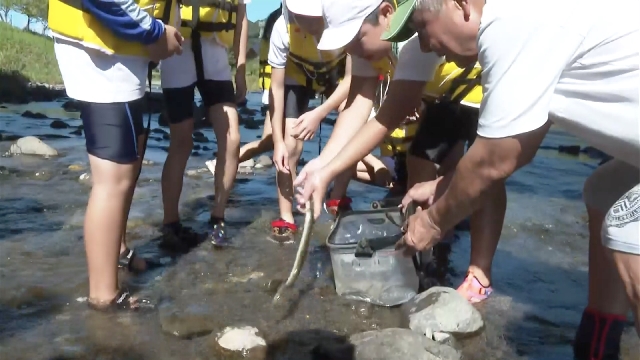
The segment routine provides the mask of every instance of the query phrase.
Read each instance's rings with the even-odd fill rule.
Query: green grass
[[[53,48],[53,41],[49,37],[22,30],[7,23],[0,22],[0,53],[0,74],[9,74],[20,75],[22,79],[27,81],[54,84],[62,84],[62,80],[58,67]],[[0,84],[1,87],[7,84]]]
[[[0,92],[22,91],[15,87],[23,87],[29,82],[45,83],[53,85],[62,84],[62,80],[53,48],[53,41],[49,37],[17,28],[7,23],[0,22]],[[247,85],[248,91],[259,91],[258,75],[259,71],[258,59],[252,59],[247,61]],[[154,83],[160,83],[159,72],[154,71]]]

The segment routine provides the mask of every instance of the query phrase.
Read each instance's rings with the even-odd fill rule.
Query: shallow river
[[[144,167],[134,199],[128,226],[128,241],[144,256],[155,257],[167,265],[138,277],[124,276],[124,284],[159,303],[158,311],[147,315],[122,315],[106,316],[88,311],[84,302],[88,288],[82,236],[82,222],[90,185],[78,177],[88,171],[83,136],[69,135],[80,123],[77,113],[68,113],[61,109],[62,101],[0,108],[0,132],[21,135],[57,135],[42,138],[62,155],[51,160],[28,156],[0,157],[0,359],[235,359],[238,355],[224,353],[216,346],[215,335],[227,326],[254,325],[269,342],[268,359],[308,359],[305,350],[325,339],[368,330],[404,326],[401,311],[340,299],[332,288],[330,256],[320,246],[329,232],[326,216],[316,226],[311,254],[296,288],[300,294],[285,314],[270,307],[274,279],[283,279],[291,268],[296,249],[294,245],[280,246],[266,240],[270,221],[277,213],[274,168],[269,168],[238,175],[227,215],[236,247],[219,252],[206,244],[179,258],[165,254],[156,247],[162,214],[159,180],[168,142],[157,129],[145,155],[150,162]],[[552,129],[532,164],[519,171],[508,182],[508,212],[493,269],[494,296],[478,307],[486,320],[484,333],[464,343],[463,355],[470,359],[571,359],[571,342],[586,300],[587,280],[587,248],[586,215],[581,200],[582,183],[600,161],[583,155],[573,156],[558,153],[559,145],[586,145],[557,129]],[[204,230],[213,189],[212,174],[205,172],[185,178],[181,209],[184,222]],[[469,256],[468,232],[459,232],[449,255],[446,283],[457,287],[465,274]],[[349,190],[355,208],[367,208],[370,202],[386,196],[383,190],[353,182]],[[202,130],[208,139],[190,159],[187,169],[201,169],[217,148],[212,130]],[[637,359],[640,346],[629,325],[624,338],[624,359]],[[51,119],[27,119],[19,115],[26,110],[44,113],[49,117],[63,119],[71,128],[51,129]],[[305,143],[304,159],[309,160],[318,154],[318,142]],[[262,131],[241,128],[243,144],[259,137]],[[259,110],[258,95],[251,94],[250,109]],[[325,143],[332,128],[323,124],[321,138]],[[0,142],[0,153],[7,152],[11,142]],[[159,128],[156,115],[151,129]],[[68,168],[75,164],[86,169]],[[262,121],[258,110],[255,120]]]

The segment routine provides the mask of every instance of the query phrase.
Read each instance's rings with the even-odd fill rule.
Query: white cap
[[[322,0],[322,9],[325,22],[325,29],[318,45],[318,50],[334,50],[339,49],[345,46],[354,39],[361,27],[365,18],[381,5],[382,0]]]
[[[322,15],[322,4],[321,0],[282,0],[286,8],[293,13],[304,16],[321,17]]]

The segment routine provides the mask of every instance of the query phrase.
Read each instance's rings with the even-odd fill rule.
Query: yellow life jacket
[[[259,58],[259,80],[260,86],[262,90],[266,90],[270,89],[271,74],[272,70],[268,62],[269,42],[268,40],[262,39],[261,42]]]
[[[459,78],[463,74],[465,69],[458,67],[454,62],[445,62],[438,67],[432,80],[427,83],[423,93],[425,98],[429,100],[435,99],[447,93],[452,97],[456,97],[473,80],[480,77],[482,69],[477,62],[464,80]],[[463,105],[475,108],[479,108],[482,98],[482,87],[478,82],[460,102]],[[454,82],[457,82],[457,89],[451,89]]]
[[[208,0],[205,6],[182,6],[180,12],[181,19],[180,32],[185,39],[191,38],[193,28],[200,33],[202,38],[212,38],[215,36],[221,44],[228,48],[232,48],[234,40],[234,35],[236,24],[236,17],[238,9],[238,0]]]
[[[289,41],[290,47],[286,66],[285,67],[285,75],[297,82],[298,84],[306,86],[311,90],[318,92],[322,92],[327,89],[334,88],[344,76],[346,63],[346,54],[342,49],[338,50],[318,50],[316,41],[313,36],[304,32],[299,26],[292,24],[288,24]]]
[[[48,19],[48,25],[51,31],[70,39],[78,41],[87,47],[103,51],[109,54],[148,57],[148,53],[146,47],[140,43],[123,40],[117,37],[97,19],[87,11],[83,9],[81,0],[49,0]],[[176,15],[170,1],[160,0],[135,0],[136,4],[143,10],[166,23],[174,20]]]

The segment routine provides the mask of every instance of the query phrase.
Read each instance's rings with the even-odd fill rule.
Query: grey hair
[[[415,8],[420,10],[424,10],[437,13],[438,12],[444,7],[444,2],[447,0],[417,0],[416,2],[416,6]]]

